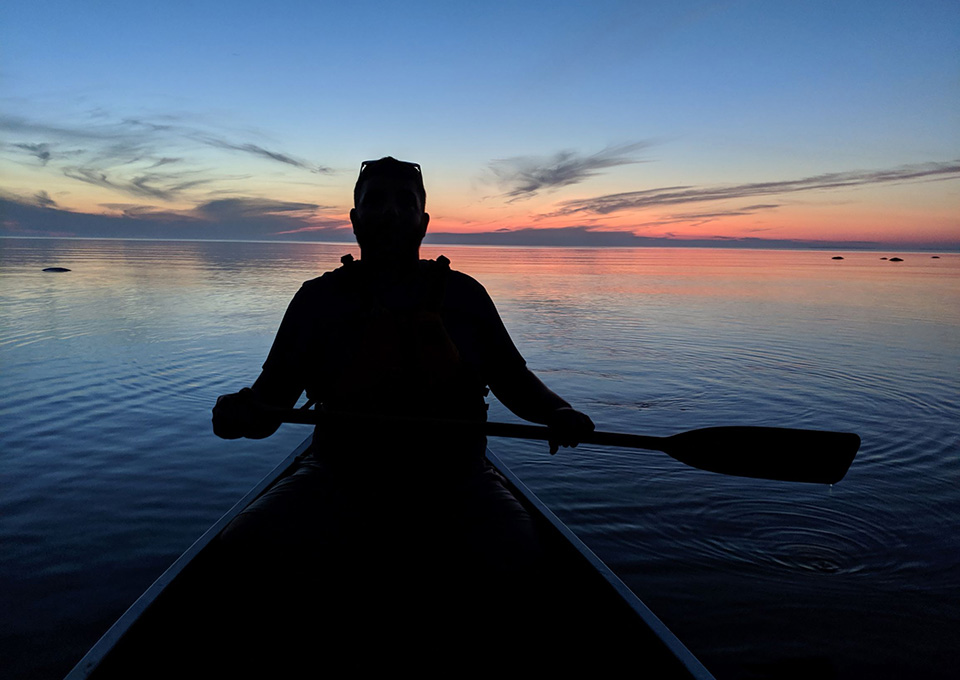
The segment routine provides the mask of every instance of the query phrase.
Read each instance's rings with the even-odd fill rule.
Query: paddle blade
[[[681,433],[665,438],[662,450],[677,459],[696,468],[730,475],[777,480],[834,484],[843,478],[850,466],[860,446],[860,437],[852,433],[761,427],[731,426],[706,428]]]

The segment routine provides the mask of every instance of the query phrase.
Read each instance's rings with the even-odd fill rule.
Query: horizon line
[[[453,240],[434,243],[426,242],[421,245],[432,248],[447,246],[470,248],[560,249],[603,250],[656,248],[779,251],[785,250],[819,252],[841,251],[850,252],[900,253],[937,253],[960,254],[960,243],[939,247],[917,244],[903,244],[902,248],[882,248],[880,242],[867,245],[847,244],[840,242],[819,243],[787,242],[755,240],[749,243],[733,240],[651,238],[651,240],[666,241],[670,243],[619,245],[587,244],[514,244],[492,243],[460,243]],[[0,234],[0,239],[41,240],[99,240],[120,241],[242,243],[319,245],[339,245],[356,246],[356,241],[336,240],[303,240],[291,239],[193,238],[43,235],[28,235]],[[451,232],[443,235],[457,236]]]

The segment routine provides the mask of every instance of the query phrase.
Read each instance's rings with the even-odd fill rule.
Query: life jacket
[[[355,262],[350,255],[342,257],[343,266],[335,272],[340,280],[338,287],[349,298],[348,309],[336,334],[346,342],[325,363],[322,407],[329,410],[426,418],[484,420],[486,416],[485,389],[464,365],[457,347],[444,325],[441,314],[450,273],[450,261],[445,257],[421,261],[417,275],[394,288],[385,288],[372,279],[362,262]],[[370,433],[358,433],[362,437],[375,437]]]

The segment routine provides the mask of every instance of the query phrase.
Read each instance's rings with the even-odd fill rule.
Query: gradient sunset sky
[[[361,161],[388,155],[422,163],[435,238],[523,244],[626,245],[690,239],[756,244],[792,242],[960,248],[960,5],[954,0],[651,2],[160,2],[5,2],[0,25],[0,234],[242,239],[348,240],[351,191]]]

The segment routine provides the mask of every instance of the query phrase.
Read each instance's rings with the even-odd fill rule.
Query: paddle
[[[582,443],[661,451],[682,462],[699,469],[730,475],[786,481],[834,484],[841,480],[850,466],[860,446],[860,437],[852,433],[766,427],[728,426],[703,428],[663,437],[594,431],[581,439]],[[548,427],[506,423],[403,418],[386,416],[366,416],[299,409],[270,409],[271,413],[284,423],[354,425],[366,428],[387,428],[438,432],[473,432],[489,436],[550,441],[551,433]]]

